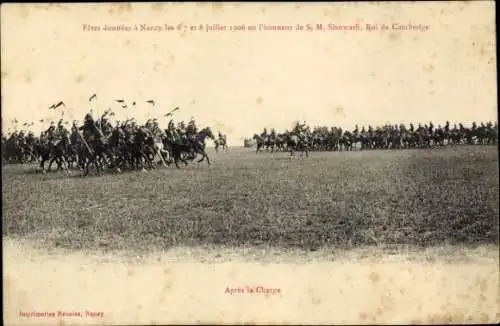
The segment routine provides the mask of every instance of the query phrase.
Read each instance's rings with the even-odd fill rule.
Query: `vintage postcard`
[[[215,3],[43,4],[4,4],[1,8],[2,174],[3,310],[5,325],[232,324],[389,324],[495,323],[500,321],[499,262],[499,188],[495,16],[494,1],[467,2]]]

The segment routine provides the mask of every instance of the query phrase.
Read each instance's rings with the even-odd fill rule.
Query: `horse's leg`
[[[198,149],[194,152],[198,154],[198,153],[202,155],[201,159],[196,162],[200,163],[206,158],[208,161],[208,156],[206,154],[205,150],[202,148],[198,148]]]
[[[180,156],[181,154],[179,149],[174,147],[172,150],[172,154],[174,161],[175,166],[179,169],[180,169],[178,162],[181,158]]]
[[[56,161],[57,166],[57,170],[56,171],[64,170],[64,168],[62,166],[62,156],[57,156]]]
[[[55,161],[57,157],[55,156],[51,159],[50,159],[48,168],[48,172],[52,171],[51,170],[52,165],[54,161]]]
[[[66,157],[64,157],[64,161],[66,164],[66,173],[71,174],[70,164],[68,158]]]
[[[88,175],[90,171],[90,165],[91,165],[93,160],[92,159],[90,156],[85,165],[85,167],[84,176],[88,176]]]

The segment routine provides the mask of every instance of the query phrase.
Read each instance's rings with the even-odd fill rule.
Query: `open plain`
[[[6,293],[10,307],[7,320],[14,324],[50,324],[50,319],[22,319],[16,315],[18,310],[58,310],[64,306],[103,311],[104,317],[99,322],[210,322],[248,321],[255,322],[421,322],[432,323],[500,320],[498,264],[499,242],[498,151],[494,146],[461,146],[427,150],[328,152],[313,152],[308,159],[290,159],[287,153],[259,153],[234,147],[228,152],[210,153],[214,165],[194,164],[181,169],[163,168],[149,172],[106,173],[103,177],[80,178],[77,171],[70,176],[62,173],[38,174],[33,166],[7,165],[2,169],[4,252],[9,259],[5,261]],[[250,283],[281,289],[280,296],[230,295],[223,293],[226,287],[243,286]],[[96,320],[69,318],[65,322],[92,323]],[[99,300],[94,293],[100,291]]]

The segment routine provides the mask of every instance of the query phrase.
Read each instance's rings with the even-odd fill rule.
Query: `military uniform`
[[[261,138],[265,139],[267,136],[267,130],[265,127],[264,130],[262,134],[261,135],[260,134]]]
[[[95,139],[95,137],[99,135],[98,129],[96,123],[90,114],[87,114],[84,119],[84,125],[78,129],[83,131],[85,138],[89,139],[90,140]]]
[[[192,118],[189,123],[186,129],[186,135],[187,137],[190,141],[194,141],[196,137],[197,133],[197,128],[194,120]]]

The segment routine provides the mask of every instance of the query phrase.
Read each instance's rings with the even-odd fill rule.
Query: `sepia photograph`
[[[1,4],[1,72],[3,311],[4,325],[299,324],[455,324],[500,322],[499,170],[495,3],[491,1],[402,2],[312,2],[254,3],[246,2]]]

